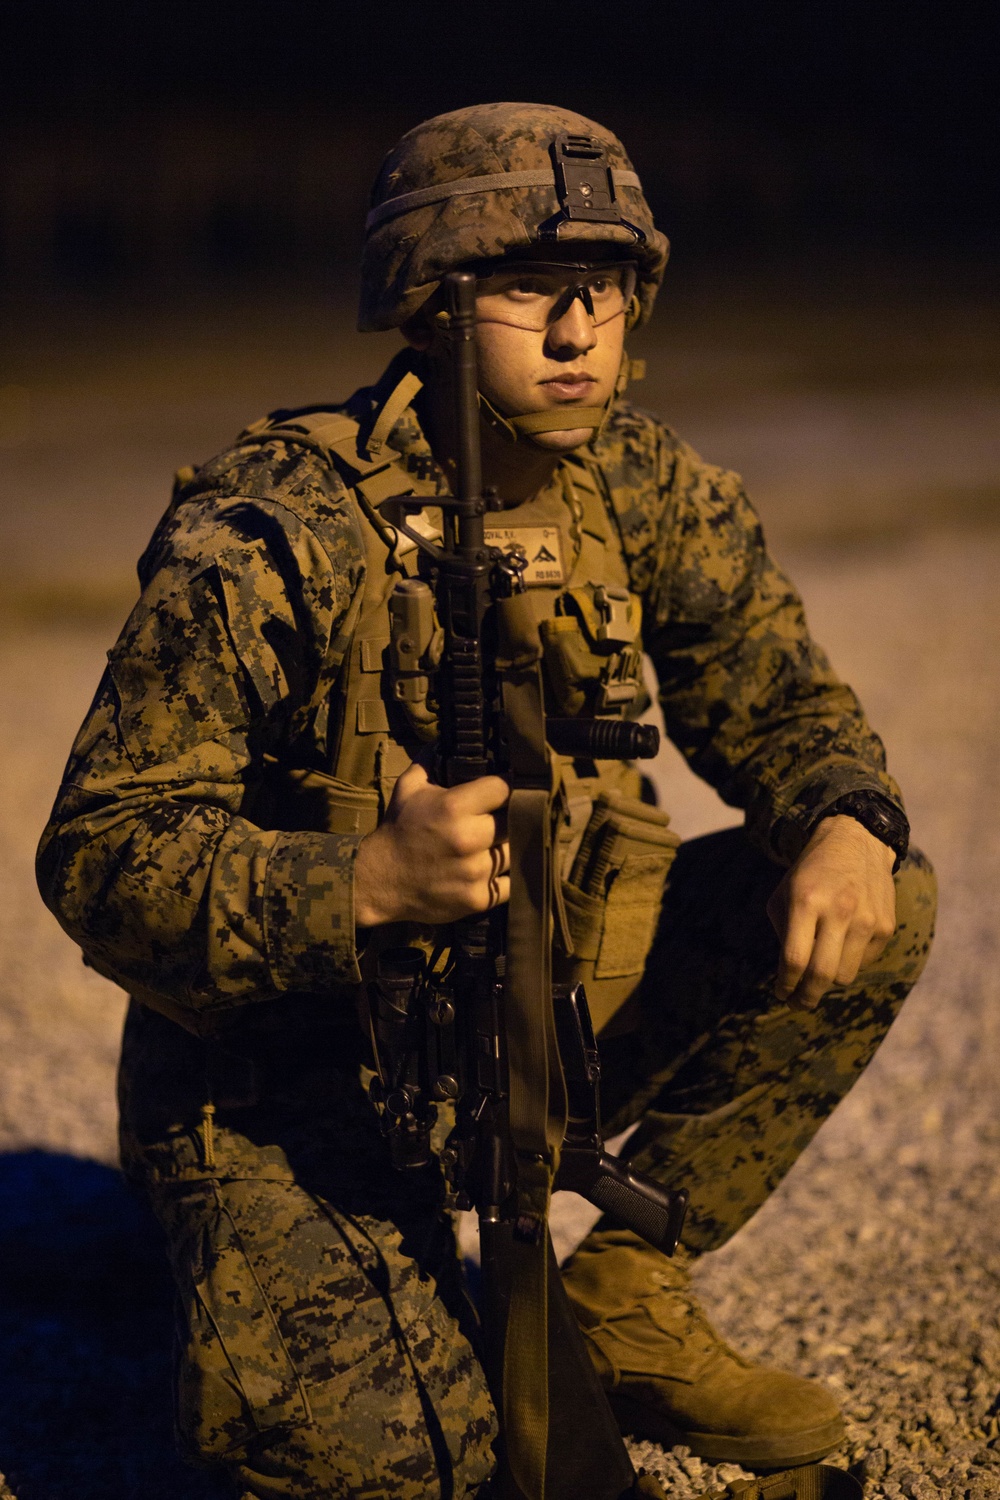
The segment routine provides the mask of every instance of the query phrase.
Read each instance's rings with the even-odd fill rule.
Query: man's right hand
[[[397,781],[383,824],[361,841],[356,855],[354,893],[356,926],[367,927],[402,921],[434,926],[483,912],[510,899],[509,848],[505,835],[504,809],[510,794],[507,783],[493,775],[448,789],[431,783],[424,768],[413,762]]]

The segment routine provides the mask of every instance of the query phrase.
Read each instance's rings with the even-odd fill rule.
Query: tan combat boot
[[[835,1448],[844,1436],[844,1423],[835,1401],[823,1387],[801,1377],[752,1365],[735,1352],[715,1333],[694,1298],[689,1275],[690,1260],[680,1248],[672,1261],[627,1230],[592,1232],[563,1269],[565,1288],[583,1329],[590,1353],[622,1430],[669,1447],[682,1442],[701,1458],[763,1468],[792,1466],[812,1462]]]

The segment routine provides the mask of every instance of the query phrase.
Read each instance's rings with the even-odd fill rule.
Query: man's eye
[[[538,297],[546,294],[546,287],[539,278],[529,277],[521,277],[508,288],[508,295],[514,295],[520,297]]]

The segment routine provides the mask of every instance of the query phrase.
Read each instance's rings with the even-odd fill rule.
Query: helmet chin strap
[[[612,396],[603,406],[564,406],[516,415],[504,415],[479,391],[480,410],[489,427],[508,442],[515,443],[525,438],[529,440],[540,434],[590,428],[596,437],[603,428],[613,403],[626,389],[630,378],[641,378],[636,368],[641,362],[634,362],[624,353]]]
[[[592,407],[562,407],[507,416],[500,411],[479,391],[480,412],[489,428],[505,441],[513,444],[525,439],[530,440],[537,434],[586,428],[597,429],[602,425],[609,406]]]

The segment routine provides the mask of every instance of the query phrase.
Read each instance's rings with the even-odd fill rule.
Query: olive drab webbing
[[[698,1500],[863,1500],[864,1491],[861,1482],[851,1473],[827,1464],[807,1464],[795,1468],[744,1480],[731,1480],[722,1488],[705,1492]]]

